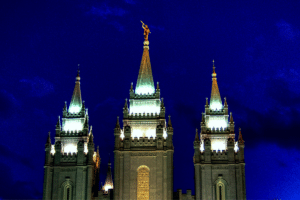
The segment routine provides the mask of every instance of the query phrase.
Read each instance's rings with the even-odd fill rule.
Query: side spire
[[[76,79],[75,86],[72,97],[69,108],[69,112],[72,113],[79,113],[81,110],[82,106],[82,102],[80,86],[80,72],[78,68]]]
[[[198,129],[196,128],[195,141],[199,141]]]
[[[210,109],[214,110],[218,110],[222,109],[222,103],[220,94],[217,82],[217,77],[216,79],[217,73],[216,75],[214,60],[213,61],[213,65],[212,82],[211,98],[210,101]]]
[[[150,31],[147,25],[143,24],[144,34],[145,35],[144,48],[141,63],[138,77],[136,87],[135,93],[138,94],[153,94],[155,91],[154,83],[153,79],[151,66],[149,52],[149,46],[148,35],[150,32]]]
[[[107,194],[109,191],[109,190],[114,188],[113,183],[112,175],[111,170],[111,163],[109,158],[107,173],[107,176],[105,182],[105,183],[102,188],[103,192]]]
[[[244,142],[241,131],[241,128],[239,128],[239,135],[238,140],[239,144],[244,144]]]
[[[168,118],[169,117],[168,123],[168,127],[172,128],[170,127],[172,127],[171,116],[169,114]]]

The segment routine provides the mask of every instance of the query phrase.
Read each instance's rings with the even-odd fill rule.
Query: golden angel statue
[[[151,33],[150,30],[147,25],[145,25],[141,20],[142,26],[142,27],[144,30],[144,37],[145,41],[148,41],[148,35]]]

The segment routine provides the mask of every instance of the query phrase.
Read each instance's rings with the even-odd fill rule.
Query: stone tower
[[[114,199],[122,200],[137,199],[142,200],[155,199],[173,199],[173,143],[172,139],[173,135],[173,130],[170,118],[167,126],[165,116],[165,108],[163,100],[160,96],[160,89],[158,83],[155,90],[153,79],[149,54],[149,41],[145,39],[144,43],[142,59],[136,86],[134,91],[131,83],[129,105],[126,98],[123,110],[123,128],[120,126],[118,118],[114,131],[115,141],[114,160],[115,158],[114,169],[114,181],[115,185],[114,192]]]
[[[89,119],[87,110],[81,98],[79,70],[78,72],[74,90],[70,104],[68,109],[66,102],[64,107],[62,121],[59,118],[56,126],[55,143],[53,146],[51,142],[50,133],[47,141],[45,147],[46,154],[45,158],[44,175],[44,180],[43,199],[48,200],[60,199],[65,200],[84,199],[88,200],[93,199],[98,195],[99,183],[99,178],[100,160],[99,151],[95,152],[94,147],[92,128],[89,127]]]
[[[225,97],[223,105],[220,95],[216,75],[214,63],[213,62],[212,84],[212,88],[210,102],[206,99],[205,111],[202,115],[201,129],[200,138],[197,129],[194,144],[194,156],[195,178],[195,184],[196,200],[209,200],[246,199],[245,178],[244,145],[244,142],[242,138],[241,129],[239,132],[239,138],[237,142],[235,142],[235,134],[233,117],[230,112],[230,119],[229,119],[227,102]]]

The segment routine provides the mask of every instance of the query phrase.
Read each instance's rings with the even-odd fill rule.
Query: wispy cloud
[[[88,14],[97,15],[105,18],[107,16],[124,16],[127,12],[127,11],[121,8],[117,7],[111,7],[105,4],[101,5],[103,6],[98,7],[92,6],[90,10],[87,12]]]
[[[290,24],[283,20],[281,20],[276,24],[277,28],[278,26],[279,32],[282,38],[289,40],[291,40],[295,39],[295,37],[299,35],[299,30],[294,27]]]
[[[20,82],[23,83],[27,84],[31,87],[31,91],[30,92],[32,96],[37,97],[41,97],[51,93],[54,92],[54,87],[52,83],[48,81],[43,78],[36,76],[38,77],[36,77],[32,79],[21,79]]]

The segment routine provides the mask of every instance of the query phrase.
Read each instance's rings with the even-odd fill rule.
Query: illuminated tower
[[[245,178],[244,145],[241,133],[241,129],[239,132],[239,138],[237,142],[235,142],[234,122],[231,112],[229,121],[228,108],[226,98],[224,98],[224,105],[222,102],[219,91],[214,64],[213,63],[212,84],[212,88],[210,102],[206,99],[205,111],[202,115],[200,139],[197,129],[194,144],[194,150],[195,184],[196,200],[209,200],[246,199]]]
[[[69,108],[67,108],[66,102],[63,111],[63,115],[62,122],[59,117],[56,127],[55,142],[54,146],[51,144],[50,133],[45,147],[46,154],[44,170],[44,180],[43,199],[48,200],[64,199],[62,200],[84,199],[89,200],[98,195],[100,160],[99,151],[95,152],[94,147],[92,128],[89,128],[89,119],[87,110],[81,98],[79,70],[78,72],[74,90]]]
[[[133,89],[133,84],[131,84],[130,93],[129,106],[126,98],[123,110],[123,129],[120,126],[118,119],[114,130],[115,142],[115,148],[114,152],[115,158],[114,177],[114,198],[119,200],[124,199],[141,199],[145,200],[152,199],[173,199],[173,143],[172,139],[173,135],[173,130],[170,118],[167,126],[165,116],[165,108],[163,100],[160,97],[160,89],[158,83],[155,90],[152,74],[149,53],[149,41],[145,39],[144,43],[142,59],[135,91]]]

